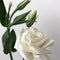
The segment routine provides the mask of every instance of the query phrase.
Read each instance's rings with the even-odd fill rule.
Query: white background
[[[25,12],[29,10],[34,10],[35,8],[38,12],[38,16],[37,21],[39,21],[32,26],[35,27],[40,31],[44,32],[45,33],[51,38],[55,40],[55,44],[51,49],[52,53],[51,56],[51,60],[59,60],[60,58],[60,0],[31,0],[31,2],[27,5],[29,6],[25,6],[27,7],[22,11],[18,12],[13,16],[19,15],[21,13]],[[2,43],[1,41],[3,33],[6,31],[6,28],[5,28],[0,25],[0,60],[10,60],[9,55],[5,55],[3,52]],[[4,0],[5,5],[7,10],[8,10],[8,5],[10,1],[13,3],[12,9],[11,10],[11,14],[12,12],[16,7],[19,2],[23,0]],[[13,28],[15,29],[17,36],[18,34],[21,30],[21,29],[26,27],[24,23],[23,25],[14,26]],[[18,53],[20,52],[15,52],[17,53],[13,53],[13,56],[14,60],[22,60],[22,58],[20,54]]]

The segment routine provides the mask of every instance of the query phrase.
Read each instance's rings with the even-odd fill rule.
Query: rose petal
[[[47,40],[42,46],[41,48],[45,48],[49,46],[52,46],[54,42],[54,40]]]
[[[33,60],[33,54],[29,52],[21,52],[22,57],[26,60]]]
[[[48,55],[42,55],[41,53],[40,58],[43,60],[51,60]]]
[[[18,35],[14,48],[17,49],[19,52],[20,50],[20,46],[19,48],[20,41],[20,37]]]

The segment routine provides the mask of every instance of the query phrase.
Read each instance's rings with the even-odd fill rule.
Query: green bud
[[[28,22],[26,23],[27,27],[31,27],[34,23],[36,20],[37,10],[34,11],[30,13],[32,14],[29,14],[28,18]]]
[[[12,6],[12,2],[10,2],[9,5],[9,10]]]
[[[18,10],[23,10],[21,9],[25,8],[25,6],[31,1],[29,0],[26,0],[22,1],[22,2],[18,4],[17,9]]]

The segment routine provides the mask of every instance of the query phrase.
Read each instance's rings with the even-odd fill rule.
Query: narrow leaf
[[[0,0],[0,16],[1,24],[4,26],[6,26],[6,11],[5,6],[3,0]]]
[[[26,19],[27,15],[31,12],[29,11],[16,17],[15,18],[12,23],[11,26],[24,23],[27,22]]]

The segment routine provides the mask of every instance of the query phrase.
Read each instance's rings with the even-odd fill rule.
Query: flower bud
[[[36,9],[35,11],[30,14],[28,18],[28,22],[26,23],[27,27],[31,27],[34,23],[36,19],[37,11]]]
[[[12,2],[10,2],[9,5],[9,10],[12,6]]]
[[[26,0],[22,1],[22,2],[18,4],[17,9],[18,10],[23,10],[21,9],[25,8],[25,6],[31,1],[29,0]]]

